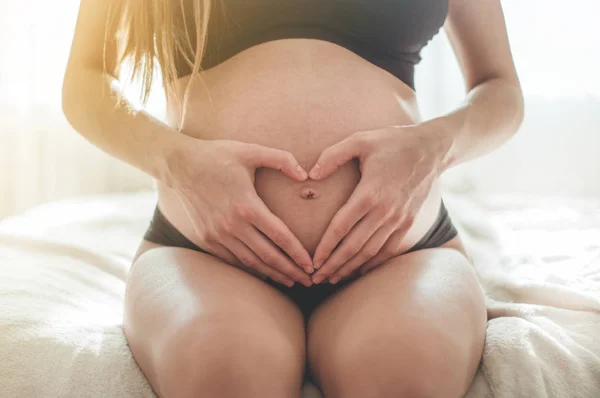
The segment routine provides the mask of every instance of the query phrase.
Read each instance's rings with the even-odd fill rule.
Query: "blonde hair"
[[[107,34],[106,41],[110,39],[108,35],[113,35],[119,45],[117,62],[117,66],[121,66],[125,60],[132,60],[132,68],[129,81],[140,79],[142,85],[141,100],[144,105],[147,101],[150,93],[155,71],[160,70],[164,89],[171,89],[175,92],[174,84],[177,78],[176,59],[179,57],[185,61],[191,70],[192,77],[184,94],[184,109],[185,107],[185,98],[193,79],[201,69],[201,64],[204,54],[212,0],[113,0],[107,25]],[[193,15],[195,26],[196,48],[192,48],[191,33],[186,23],[184,1],[191,1],[193,5]]]

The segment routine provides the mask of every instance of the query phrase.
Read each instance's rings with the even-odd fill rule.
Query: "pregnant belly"
[[[168,102],[168,122],[175,127],[181,124],[184,134],[204,139],[223,139],[247,142],[290,151],[308,172],[324,149],[346,138],[356,131],[370,130],[391,125],[403,125],[415,123],[419,118],[414,92],[410,88],[390,74],[343,48],[332,43],[310,39],[285,39],[265,43],[248,49],[214,68],[201,72],[202,81],[195,80],[190,90],[187,111],[183,114],[171,95]],[[360,180],[358,163],[355,159],[341,167],[326,180],[297,182],[278,171],[269,169],[257,169],[255,184],[258,194],[273,213],[284,221],[305,247],[311,255],[334,215],[347,200]],[[159,184],[159,198],[163,211],[178,229],[196,243],[203,246],[195,237],[191,226],[174,194]],[[419,239],[432,223],[440,203],[434,189],[405,239],[407,248]],[[177,82],[177,89],[181,95],[190,79],[184,78]]]

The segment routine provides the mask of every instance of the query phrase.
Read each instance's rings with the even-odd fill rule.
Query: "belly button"
[[[308,200],[317,199],[319,196],[317,192],[314,189],[310,188],[303,188],[301,191],[301,197],[304,199]]]

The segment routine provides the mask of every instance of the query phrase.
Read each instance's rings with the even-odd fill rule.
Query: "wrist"
[[[431,153],[434,159],[436,169],[440,175],[455,164],[455,154],[454,150],[456,141],[455,132],[451,127],[449,121],[442,117],[424,122],[418,125],[418,130],[424,140],[424,145],[428,148],[428,152]]]
[[[193,152],[197,156],[199,155],[195,149],[201,140],[189,136],[179,132],[174,132],[170,138],[169,143],[163,147],[164,149],[160,158],[158,175],[160,181],[170,188],[175,188],[179,186],[182,175],[185,171],[190,156]]]

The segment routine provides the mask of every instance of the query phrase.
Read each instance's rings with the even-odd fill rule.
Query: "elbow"
[[[520,128],[523,123],[525,115],[525,106],[524,95],[520,84],[517,80],[517,82],[512,84],[514,110],[513,114],[514,120],[514,132],[516,133]]]
[[[75,115],[77,111],[76,106],[79,96],[76,89],[77,85],[73,73],[67,72],[64,78],[62,88],[62,97],[61,99],[62,111],[68,123],[75,129]]]
[[[498,101],[498,105],[502,106],[505,110],[506,125],[513,135],[518,132],[524,120],[525,114],[525,104],[523,91],[519,79],[515,74],[509,77],[504,76],[493,79]]]
[[[80,133],[87,128],[90,122],[93,118],[95,102],[93,93],[97,92],[95,81],[96,75],[89,73],[85,68],[77,69],[70,69],[68,68],[63,80],[61,101],[62,111],[67,121],[73,129]]]
[[[495,74],[479,80],[471,82],[467,87],[467,91],[477,97],[480,93],[485,92],[485,96],[490,100],[489,104],[498,110],[502,116],[503,125],[503,129],[507,134],[511,136],[517,133],[523,124],[525,116],[525,107],[524,94],[519,80],[516,74]]]

